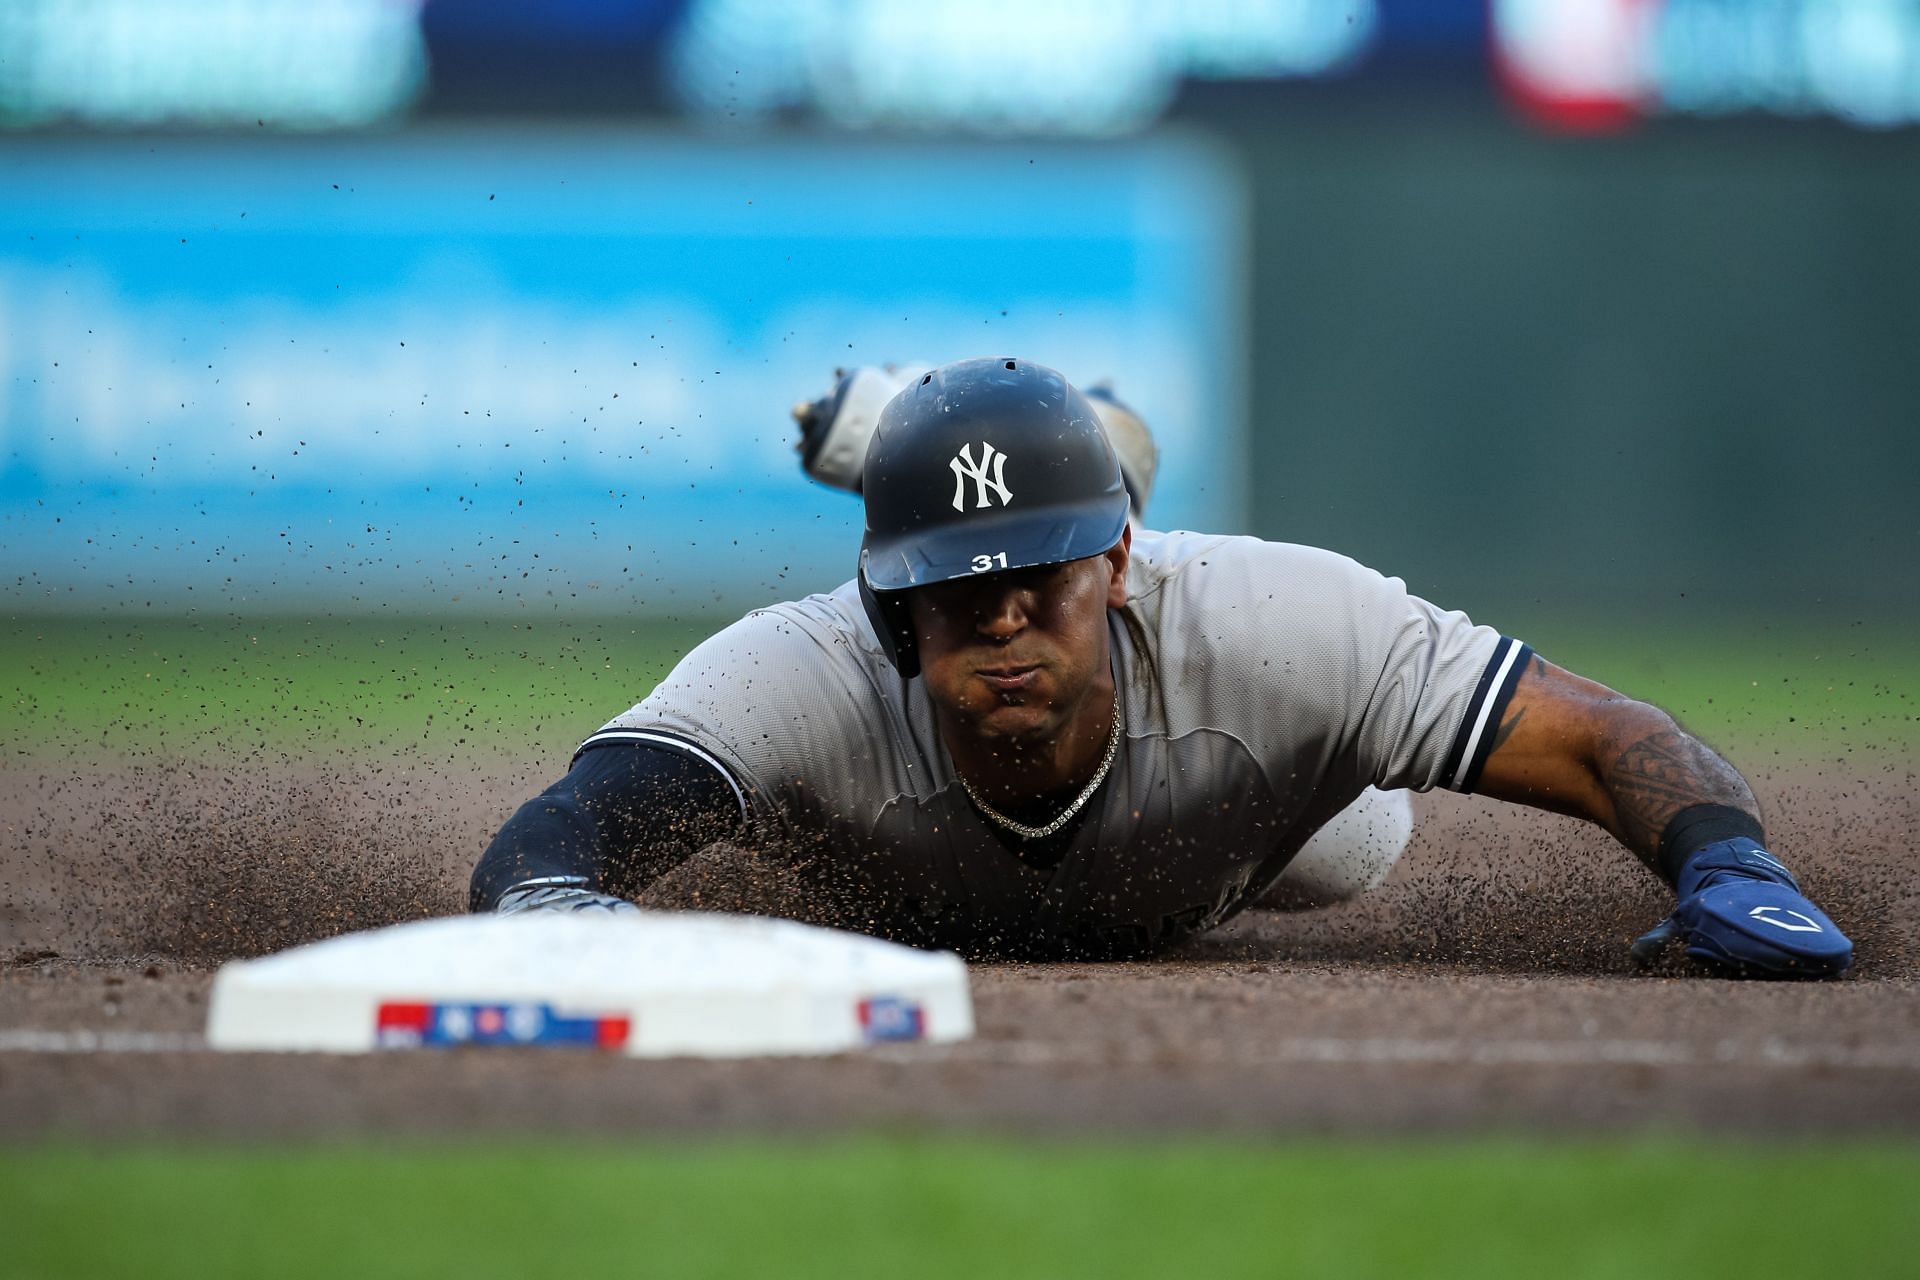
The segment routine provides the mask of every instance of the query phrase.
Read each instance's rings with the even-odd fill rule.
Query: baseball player
[[[565,777],[512,815],[474,870],[475,910],[619,911],[649,881],[716,839],[781,851],[839,924],[915,944],[997,956],[1112,957],[1151,954],[1227,920],[1273,885],[1311,835],[1365,789],[1449,787],[1582,817],[1603,826],[1677,890],[1674,913],[1635,945],[1643,957],[1678,939],[1691,955],[1728,974],[1825,978],[1849,967],[1853,946],[1768,849],[1752,791],[1736,771],[1662,712],[1551,665],[1517,640],[1411,596],[1402,583],[1328,551],[1243,537],[1133,530],[1120,465],[1092,404],[1055,371],[1022,360],[996,357],[932,368],[885,404],[861,476],[867,523],[855,579],[834,592],[755,611],[694,649],[648,697],[586,740]]]
[[[1381,884],[1408,845],[1413,829],[1413,810],[1406,790],[1383,791],[1368,785],[1354,801],[1317,830],[1288,863],[1275,885],[1258,901],[1261,906],[1278,909],[1313,909],[1349,899]],[[924,362],[835,370],[835,384],[824,397],[796,402],[791,412],[801,434],[796,446],[804,472],[826,485],[858,494],[870,441],[887,401],[931,370]],[[1142,417],[1118,398],[1109,382],[1087,386],[1086,394],[1114,450],[1128,495],[1130,525],[1138,536],[1159,468],[1159,451],[1153,435]]]

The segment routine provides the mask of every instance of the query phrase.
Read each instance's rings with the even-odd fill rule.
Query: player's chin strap
[[[594,913],[599,914],[639,914],[637,906],[623,899],[594,892],[586,887],[588,880],[579,876],[548,876],[525,881],[515,885],[502,894],[495,909],[496,913],[506,915],[530,912]]]

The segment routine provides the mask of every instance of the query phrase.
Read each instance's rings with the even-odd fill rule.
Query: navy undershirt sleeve
[[[739,831],[746,821],[736,787],[708,761],[661,744],[616,742],[584,748],[565,777],[525,804],[502,827],[473,870],[469,910],[490,911],[513,886],[548,877],[578,877],[593,891],[630,897],[702,847]]]

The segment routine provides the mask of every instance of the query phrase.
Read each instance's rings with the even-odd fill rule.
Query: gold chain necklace
[[[982,814],[1003,828],[1024,839],[1040,839],[1055,833],[1077,814],[1104,781],[1115,758],[1121,734],[1121,713],[1119,693],[1117,687],[1112,715],[1112,724],[1102,760],[1094,776],[1062,813],[1044,826],[1033,826],[1021,823],[1000,813],[986,802],[965,777],[955,773],[969,799]]]

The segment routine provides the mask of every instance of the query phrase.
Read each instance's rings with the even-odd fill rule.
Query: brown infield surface
[[[221,960],[463,907],[466,871],[497,823],[546,778],[509,769],[451,784],[418,764],[333,771],[311,764],[133,762],[81,770],[20,757],[0,770],[0,1139],[263,1138],[409,1135],[802,1132],[868,1127],[1032,1134],[1558,1132],[1617,1134],[1687,1130],[1759,1136],[1920,1133],[1920,913],[1913,761],[1899,750],[1749,772],[1770,816],[1774,846],[1857,944],[1856,970],[1841,981],[1805,985],[1706,980],[1678,962],[1651,974],[1635,970],[1626,945],[1665,913],[1667,892],[1606,836],[1579,824],[1468,798],[1418,797],[1415,841],[1385,887],[1359,902],[1319,912],[1257,911],[1155,963],[974,966],[978,1037],[963,1045],[806,1060],[640,1061],[584,1053],[484,1050],[343,1057],[214,1054],[198,1047],[213,970]],[[737,908],[777,904],[778,888],[740,856],[715,849],[653,895],[660,904]]]

